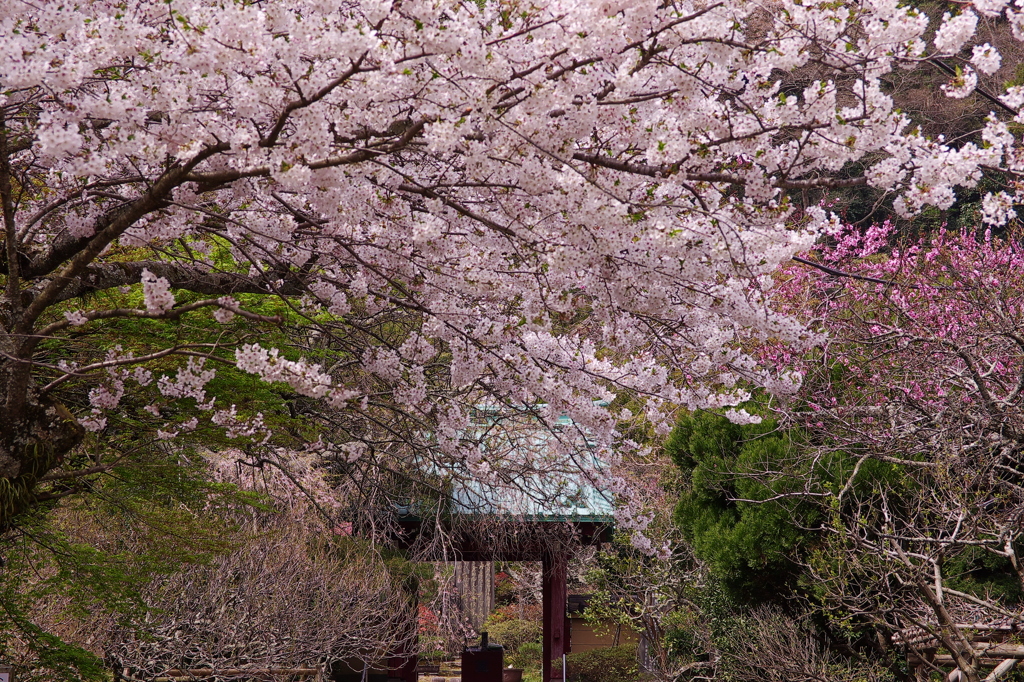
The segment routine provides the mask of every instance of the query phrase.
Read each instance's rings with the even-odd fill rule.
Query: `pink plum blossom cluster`
[[[872,422],[876,440],[910,435],[905,424],[891,421],[897,411],[916,414],[935,412],[944,414],[976,412],[971,419],[977,427],[999,428],[1008,414],[991,423],[991,406],[998,405],[1001,411],[1018,409],[1024,361],[1018,330],[1024,322],[1024,255],[1015,236],[999,237],[967,230],[956,233],[942,231],[921,241],[900,240],[889,222],[861,231],[851,228],[838,235],[833,245],[818,251],[822,264],[832,272],[797,266],[784,269],[777,299],[785,308],[811,315],[828,337],[821,361],[844,368],[842,384],[809,382],[801,395],[814,412],[875,407],[890,416]],[[791,354],[775,359],[786,366],[795,359]]]
[[[0,448],[0,464],[39,432],[73,448],[82,439],[74,422],[54,418],[55,404],[66,405],[88,429],[102,430],[112,410],[122,409],[120,378],[97,384],[98,361],[64,373],[42,355],[125,317],[185,321],[212,312],[225,336],[203,353],[346,414],[331,426],[340,442],[363,441],[367,456],[403,456],[399,441],[469,467],[474,476],[506,482],[543,459],[526,448],[484,457],[469,434],[478,404],[500,406],[511,444],[523,418],[554,433],[558,415],[570,415],[579,437],[552,438],[554,465],[591,469],[589,456],[572,458],[582,442],[613,463],[620,413],[604,407],[622,393],[638,398],[636,419],[650,419],[663,434],[679,408],[733,408],[752,384],[790,395],[800,376],[761,360],[748,349],[768,337],[803,350],[818,340],[798,318],[773,310],[768,294],[774,270],[837,225],[820,208],[797,213],[790,192],[867,184],[895,191],[901,212],[951,205],[956,185],[974,186],[986,168],[1018,169],[1022,157],[1005,115],[989,117],[978,144],[926,139],[895,106],[883,83],[892,70],[968,53],[971,64],[948,93],[969,96],[972,70],[991,74],[1002,62],[994,46],[972,44],[979,16],[1004,16],[1020,34],[1021,13],[1003,1],[981,0],[945,17],[930,43],[921,9],[887,0],[846,5],[829,2],[554,1],[528,5],[506,0],[307,0],[230,3],[202,0],[42,3],[0,3],[0,171],[5,210],[4,292],[0,313],[0,421],[11,426]],[[270,437],[264,421],[202,395],[214,367],[192,364],[157,382],[167,398],[193,398],[204,407],[195,416],[226,427],[233,436]],[[264,300],[275,300],[306,326],[297,345],[317,359],[255,343],[256,329],[282,320],[255,311]],[[1012,214],[1016,188],[985,198],[985,218],[998,225]],[[813,63],[822,77],[794,91],[789,74]],[[133,360],[141,366],[166,356],[184,346],[155,347]],[[142,292],[143,307],[123,306],[107,296]],[[854,161],[868,164],[864,176],[837,178]],[[1005,106],[1021,107],[1024,93],[1009,91]],[[94,392],[87,406],[76,398],[83,385]]]

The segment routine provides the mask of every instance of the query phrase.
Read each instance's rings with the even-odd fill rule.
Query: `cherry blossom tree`
[[[791,487],[795,495],[808,495],[826,511],[822,551],[806,565],[826,602],[857,621],[875,623],[899,645],[917,652],[938,647],[946,650],[936,660],[954,668],[965,680],[980,680],[1002,661],[992,679],[1007,673],[1019,662],[1019,647],[1003,648],[989,640],[1018,627],[1024,590],[1021,513],[1024,509],[1020,431],[1024,374],[1024,258],[1016,231],[997,239],[988,232],[941,233],[918,241],[897,240],[889,223],[861,232],[852,229],[816,255],[817,268],[789,268],[780,287],[780,304],[804,310],[831,339],[823,349],[802,361],[807,375],[801,398],[784,410],[812,436],[803,454],[818,465],[804,468],[802,484]],[[791,358],[777,358],[789,367]]]
[[[507,485],[522,471],[551,464],[603,476],[579,451],[582,435],[610,466],[632,443],[616,436],[619,421],[643,417],[666,431],[675,410],[734,406],[747,398],[746,384],[791,393],[799,379],[749,355],[750,341],[772,337],[801,349],[815,340],[797,320],[771,311],[764,291],[775,268],[836,224],[824,211],[792,201],[793,192],[866,184],[895,191],[897,209],[909,214],[926,204],[948,207],[956,185],[974,185],[986,168],[1019,169],[1018,147],[1005,122],[1024,101],[1024,89],[1011,87],[974,142],[926,139],[894,105],[882,81],[891,70],[943,59],[963,62],[945,92],[963,98],[1001,62],[993,48],[971,44],[979,16],[1004,16],[1019,37],[1024,16],[1001,0],[981,0],[941,19],[933,41],[923,41],[929,19],[920,10],[884,0],[860,3],[635,1],[571,2],[380,0],[229,2],[206,0],[40,3],[15,0],[0,4],[0,196],[4,226],[0,314],[0,528],[36,502],[69,494],[149,439],[181,439],[216,428],[238,443],[272,444],[287,431],[220,380],[229,369],[275,385],[296,405],[317,402],[342,415],[328,439],[291,433],[351,467],[418,449],[439,463],[456,462],[480,483]],[[487,460],[467,433],[479,405],[502,412],[497,432],[527,418],[552,432],[546,457],[521,456],[515,447]],[[984,199],[988,218],[1004,222],[1017,195],[1013,186]],[[305,354],[274,340],[282,323],[303,327]],[[644,414],[627,414],[604,407],[620,392],[636,396]],[[816,74],[802,92],[783,90],[790,72]],[[578,434],[559,435],[554,418],[569,414]],[[623,483],[604,478],[605,489],[620,493]],[[133,445],[110,450],[130,430]],[[866,171],[837,176],[857,161]]]

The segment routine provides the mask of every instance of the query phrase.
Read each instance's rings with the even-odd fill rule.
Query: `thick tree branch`
[[[418,121],[409,126],[396,141],[379,149],[363,148],[344,154],[338,154],[305,164],[312,170],[317,170],[361,163],[381,155],[392,153],[407,146],[413,139],[421,133],[425,125],[434,119],[426,118]],[[197,183],[201,192],[213,190],[240,179],[260,177],[268,177],[273,173],[270,166],[260,166],[252,168],[202,173],[190,173],[185,176],[184,181]]]
[[[140,261],[104,263],[90,265],[77,280],[64,289],[56,298],[55,303],[83,297],[96,292],[124,286],[136,285],[140,282],[143,270],[148,270],[156,276],[166,278],[173,289],[185,290],[204,295],[221,296],[240,294],[266,294],[271,292],[270,286],[246,274],[226,272],[194,264],[144,260]],[[283,295],[300,295],[306,291],[300,279],[285,276],[282,284],[272,288],[275,293]],[[41,289],[47,285],[44,281],[36,289]]]
[[[207,148],[185,165],[175,165],[163,173],[141,197],[110,212],[101,220],[95,235],[87,246],[79,251],[33,301],[25,312],[16,331],[21,334],[28,334],[32,326],[45,309],[57,301],[62,292],[75,281],[105,248],[142,217],[160,207],[173,190],[181,184],[195,166],[208,158],[229,148],[226,143]],[[28,339],[22,351],[23,358],[36,344]]]
[[[658,178],[669,177],[681,172],[676,164],[663,164],[655,166],[638,162],[631,162],[589,153],[577,152],[571,157],[575,160],[626,173]],[[867,181],[866,177],[844,178],[821,177],[800,180],[774,179],[773,186],[789,190],[798,190],[820,188],[844,188],[865,185]],[[741,176],[726,173],[710,172],[682,172],[683,176],[690,182],[708,182],[738,185],[745,185],[748,181]]]

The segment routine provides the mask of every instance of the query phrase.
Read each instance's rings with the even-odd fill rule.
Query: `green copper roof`
[[[468,471],[453,472],[452,480],[454,487],[452,494],[453,512],[459,514],[511,514],[541,522],[572,521],[611,522],[615,516],[612,495],[599,489],[599,483],[582,471],[579,465],[557,467],[545,472],[531,471],[524,475],[512,477],[497,485],[485,484],[468,475]],[[564,448],[567,440],[573,441],[571,457],[590,470],[601,473],[605,466],[597,457],[582,431],[572,432],[576,425],[568,416],[562,415],[553,420],[551,429],[539,428],[518,433],[516,443],[510,443],[500,437],[490,440],[484,435],[498,418],[493,410],[479,407],[473,419],[479,428],[477,432],[467,434],[467,438],[479,441],[483,460],[487,461],[492,448],[508,454],[541,458],[552,457],[551,462],[557,462],[553,439],[559,438]]]

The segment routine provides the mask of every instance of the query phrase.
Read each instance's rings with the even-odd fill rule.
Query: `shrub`
[[[639,679],[638,647],[635,643],[621,646],[603,648],[568,654],[566,658],[568,668],[566,677],[568,682],[626,682]],[[561,661],[555,661],[553,668],[557,676],[561,670]]]
[[[516,583],[508,573],[502,571],[495,574],[495,602],[500,605],[513,605],[516,601]]]
[[[439,663],[445,660],[449,657],[447,652],[442,649],[433,649],[429,650],[423,651],[419,654],[419,660],[429,663]]]
[[[542,665],[543,653],[543,645],[539,642],[525,642],[518,647],[518,650],[506,657],[505,661],[506,665],[526,670],[531,669],[540,669]]]
[[[542,621],[542,605],[538,603],[521,603],[509,604],[498,606],[488,617],[487,623],[490,624],[510,620],[524,620],[538,622]]]
[[[538,623],[526,620],[512,619],[497,621],[493,618],[489,618],[484,628],[489,634],[489,640],[494,643],[502,645],[506,650],[507,654],[516,654],[522,645],[531,642],[538,642],[542,636],[542,626]]]

